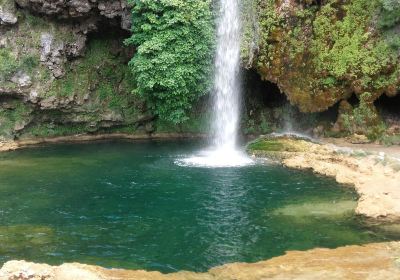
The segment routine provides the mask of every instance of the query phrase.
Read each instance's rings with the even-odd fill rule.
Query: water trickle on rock
[[[221,0],[220,5],[217,33],[217,46],[215,64],[215,75],[213,101],[213,118],[212,131],[213,137],[212,144],[209,150],[201,152],[199,155],[189,158],[177,161],[178,164],[187,165],[213,167],[225,167],[242,166],[254,163],[253,161],[237,148],[237,139],[239,123],[241,91],[240,72],[240,48],[241,36],[240,13],[240,5],[239,0]]]

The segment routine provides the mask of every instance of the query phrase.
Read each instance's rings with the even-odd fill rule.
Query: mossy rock
[[[310,150],[310,146],[314,145],[311,141],[306,139],[289,136],[278,136],[280,137],[272,136],[264,136],[249,143],[246,148],[247,152],[253,155],[261,157],[267,157],[271,159],[280,161],[285,158],[291,154],[296,153],[301,153]]]
[[[287,1],[259,0],[257,6],[258,32],[254,35],[253,41],[258,43],[251,66],[260,74],[261,78],[277,84],[282,92],[286,95],[291,104],[296,106],[305,113],[326,111],[340,101],[349,99],[354,93],[360,100],[365,93],[371,93],[368,101],[370,112],[374,110],[372,104],[384,93],[392,96],[396,95],[400,86],[399,69],[400,36],[397,30],[400,23],[399,9],[393,1],[367,0],[341,1],[333,0],[322,1],[319,5],[307,4],[316,1]],[[379,136],[378,114],[365,114],[361,111],[367,106],[355,109],[361,120],[369,123],[374,122],[375,131],[364,132],[372,138]],[[250,53],[251,50],[242,50],[242,53]]]

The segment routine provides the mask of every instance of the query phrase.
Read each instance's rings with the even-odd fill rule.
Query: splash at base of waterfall
[[[176,160],[175,163],[180,166],[191,167],[219,168],[226,167],[241,167],[255,164],[255,162],[246,154],[242,151],[234,149],[223,149],[211,149],[202,151],[197,154],[190,157]]]
[[[240,62],[240,49],[241,35],[240,12],[241,0],[219,0],[219,15],[217,31],[217,44],[215,62],[215,70],[213,100],[213,123],[211,127],[211,133],[213,137],[212,145],[209,150],[203,151],[198,154],[188,158],[175,161],[176,164],[183,166],[218,167],[237,167],[252,164],[253,162],[246,154],[236,148],[238,131],[239,130],[241,91]]]

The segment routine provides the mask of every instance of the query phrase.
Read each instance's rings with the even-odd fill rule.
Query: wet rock
[[[324,127],[322,125],[318,125],[320,126],[315,127],[312,131],[313,136],[315,137],[319,137],[323,135],[324,131]]]
[[[89,131],[96,132],[103,127],[105,132],[110,128],[117,127],[136,126],[138,115],[147,109],[141,107],[137,109],[109,105],[112,100],[99,98],[99,87],[101,72],[96,70],[106,66],[108,71],[116,70],[118,78],[114,80],[104,80],[121,98],[122,102],[128,101],[134,108],[138,98],[127,96],[128,90],[123,67],[132,56],[123,46],[122,40],[125,38],[119,27],[120,21],[127,29],[130,24],[130,7],[123,1],[73,0],[69,1],[49,0],[16,0],[21,20],[13,26],[0,26],[0,48],[6,48],[4,53],[9,54],[12,60],[9,66],[7,80],[0,83],[0,106],[7,109],[30,108],[31,111],[21,110],[16,111],[21,122],[17,122],[7,114],[3,119],[11,125],[0,135],[10,139],[33,137],[28,121],[33,127],[66,126],[78,127],[84,133]],[[104,53],[108,64],[102,65],[87,60],[85,56],[94,55],[86,52],[89,34],[96,31],[103,31],[98,28],[104,24],[112,26],[116,32],[115,38],[106,38],[110,43],[106,48],[102,45],[89,45],[92,50]],[[14,0],[7,0],[0,3],[2,19],[11,18],[7,15],[16,15]],[[87,67],[93,63],[93,75],[80,77],[81,64]],[[144,127],[147,122],[153,122],[153,118],[141,120]],[[100,39],[94,36],[93,40],[100,41]],[[29,67],[29,71],[23,67]]]
[[[28,96],[27,97],[27,101],[31,102],[32,103],[37,103],[38,101],[39,95],[37,91],[35,90],[31,90],[33,91],[30,91]]]
[[[47,65],[53,74],[54,78],[59,78],[63,76],[65,72],[64,71],[64,64],[65,60],[64,51],[65,53],[64,46],[64,42],[54,42],[54,35],[47,33],[41,34],[41,52],[40,61]]]
[[[58,100],[56,96],[51,96],[49,97],[44,99],[40,101],[41,110],[42,109],[56,109],[58,104]]]
[[[62,0],[46,1],[38,0],[34,1],[26,0],[15,0],[15,1],[20,7],[29,9],[37,13],[40,13],[48,15],[56,15],[62,12],[64,7],[65,7],[66,2]]]
[[[84,20],[95,17],[104,17],[110,19],[118,19],[121,28],[129,31],[131,26],[130,9],[126,0],[101,1],[95,0],[74,0],[70,1],[56,0],[16,0],[19,6],[37,13],[56,17],[64,19],[69,18],[80,18]]]
[[[10,12],[5,10],[0,5],[0,25],[12,25],[16,24],[18,19],[17,18],[14,14]]]
[[[0,48],[3,48],[7,46],[7,38],[0,38]]]
[[[387,132],[390,136],[390,134],[394,135],[395,134],[400,134],[400,124],[395,124],[391,125],[387,130]]]
[[[348,137],[347,138],[348,141],[353,144],[366,144],[371,142],[371,140],[369,140],[367,136],[360,134],[354,134]]]
[[[100,14],[108,18],[115,18],[116,16],[120,16],[120,13],[122,9],[121,7],[121,3],[117,1],[100,1],[98,5],[98,8],[100,12]]]
[[[78,35],[76,41],[71,43],[67,43],[66,45],[65,52],[68,58],[74,58],[78,57],[83,56],[85,50],[86,44],[86,36],[80,35]]]
[[[82,15],[83,14],[87,14],[92,8],[92,6],[90,2],[86,0],[71,0],[73,1],[69,1],[68,6],[69,4],[69,15],[71,15],[71,17],[77,17]]]
[[[20,87],[30,87],[32,84],[31,77],[24,72],[22,71],[18,71],[11,79],[12,82]]]
[[[22,120],[24,121],[20,121],[16,122],[16,124],[14,126],[14,131],[18,132],[19,131],[23,130],[29,122]]]
[[[102,119],[106,121],[119,122],[123,121],[123,116],[121,114],[114,111],[108,111],[104,113],[103,112]]]
[[[144,125],[145,130],[147,133],[151,133],[155,131],[155,127],[154,127],[153,123],[146,123],[145,127]]]

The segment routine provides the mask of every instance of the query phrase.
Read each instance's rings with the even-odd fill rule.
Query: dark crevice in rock
[[[247,107],[277,107],[282,106],[288,103],[286,96],[280,90],[278,86],[274,83],[267,81],[263,81],[258,73],[254,70],[244,70],[244,81],[243,86],[245,94],[245,102]]]
[[[400,104],[400,94],[395,95],[397,96],[392,97],[386,96],[388,95],[382,94],[375,102],[375,104],[378,109],[382,110],[382,112],[386,112],[392,114],[397,114],[399,117],[400,115],[400,110],[399,112]]]
[[[395,128],[399,130],[398,132],[400,132],[400,96],[398,93],[396,96],[392,97],[388,97],[387,95],[383,94],[374,103],[379,113],[385,122],[388,126],[388,131],[392,129],[389,128],[397,127]]]
[[[117,57],[118,55],[124,59],[123,63],[127,64],[134,55],[134,48],[130,47],[125,47],[124,40],[130,36],[130,32],[119,28],[117,22],[104,19],[97,23],[97,29],[92,31],[88,33],[87,38],[87,43],[93,40],[103,40],[111,42],[109,49],[110,53]]]
[[[359,105],[359,100],[356,94],[352,94],[350,97],[350,98],[347,99],[347,102],[351,105],[353,106],[351,107],[355,107]]]
[[[339,115],[339,104],[335,104],[323,112],[309,113],[303,113],[295,106],[291,104],[284,93],[280,89],[277,84],[267,81],[263,81],[256,71],[252,70],[248,70],[244,72],[244,78],[243,85],[245,94],[244,101],[245,106],[243,120],[242,129],[244,133],[250,135],[284,131],[285,132],[295,132],[307,134],[311,136],[321,136],[324,132],[332,127]]]

